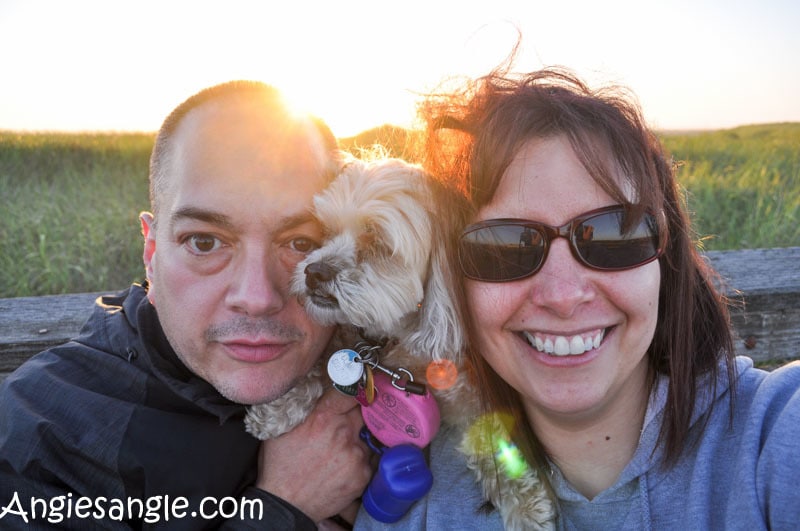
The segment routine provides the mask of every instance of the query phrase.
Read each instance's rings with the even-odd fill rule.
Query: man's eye
[[[213,236],[205,234],[196,234],[190,236],[186,239],[186,243],[189,247],[191,251],[197,254],[206,254],[216,250],[222,246],[222,242],[217,238]]]
[[[309,238],[301,237],[290,240],[289,245],[292,250],[302,253],[306,254],[311,252],[319,248],[319,244],[314,240]]]

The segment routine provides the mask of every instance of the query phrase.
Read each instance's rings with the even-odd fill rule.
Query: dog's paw
[[[248,408],[244,421],[246,431],[259,440],[265,440],[275,438],[289,431],[305,420],[324,391],[319,363],[309,372],[307,376],[285,394],[269,403],[253,405]]]
[[[290,427],[279,426],[271,421],[280,411],[274,408],[270,407],[270,404],[257,404],[249,407],[244,420],[246,431],[256,438],[260,440],[272,439],[290,430]]]

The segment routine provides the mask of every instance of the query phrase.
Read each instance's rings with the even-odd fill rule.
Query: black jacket
[[[141,286],[135,285],[119,295],[102,297],[77,339],[36,355],[9,376],[0,388],[0,527],[33,529],[55,525],[72,529],[125,528],[202,529],[212,528],[269,529],[316,529],[306,516],[282,500],[252,486],[255,480],[259,442],[243,430],[244,407],[222,397],[210,384],[192,374],[176,357]]]

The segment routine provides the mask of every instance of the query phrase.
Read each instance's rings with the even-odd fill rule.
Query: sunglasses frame
[[[548,256],[551,242],[556,238],[561,237],[568,240],[571,254],[580,263],[590,269],[601,271],[622,271],[642,266],[659,258],[663,253],[663,247],[660,235],[660,231],[654,215],[648,212],[643,213],[644,218],[650,217],[657,231],[653,236],[659,241],[654,255],[646,260],[628,266],[616,267],[601,267],[589,263],[581,256],[575,238],[579,226],[591,218],[610,213],[625,213],[626,206],[617,204],[588,211],[579,215],[558,227],[535,221],[517,218],[499,218],[486,220],[471,224],[466,227],[459,238],[459,260],[462,272],[467,278],[484,282],[507,282],[519,280],[535,275],[543,266]],[[533,228],[543,236],[543,246],[542,257],[538,264],[533,270],[522,275],[510,278],[496,279],[487,279],[468,274],[465,267],[462,246],[464,239],[468,234],[482,229],[509,225]]]

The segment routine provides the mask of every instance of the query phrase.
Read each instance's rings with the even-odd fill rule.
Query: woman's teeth
[[[540,351],[557,356],[578,355],[582,354],[594,348],[598,348],[602,342],[604,337],[605,329],[593,333],[570,336],[544,336],[523,332],[522,334],[530,345]]]

